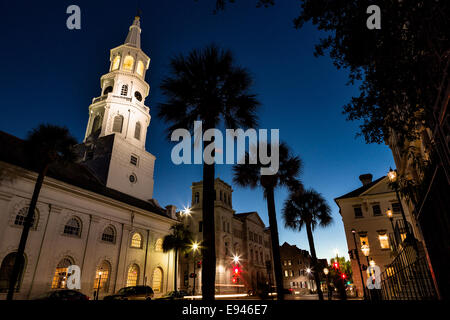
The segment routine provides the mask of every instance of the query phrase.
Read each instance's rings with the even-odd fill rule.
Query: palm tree
[[[162,247],[164,252],[167,252],[171,250],[175,250],[175,257],[174,278],[174,291],[177,291],[177,277],[178,257],[178,253],[186,250],[192,242],[192,235],[190,231],[181,223],[174,225],[169,229],[173,232],[164,237]]]
[[[274,191],[277,186],[286,186],[291,190],[303,190],[302,183],[296,178],[301,174],[302,168],[302,162],[300,158],[292,155],[288,147],[284,142],[279,145],[279,169],[277,173],[273,175],[261,175],[261,168],[264,167],[257,159],[255,164],[250,164],[248,152],[245,156],[246,159],[244,164],[238,164],[233,167],[233,182],[242,187],[249,187],[253,189],[260,185],[263,189],[267,204],[271,237],[276,285],[277,285],[277,295],[280,300],[284,299],[282,270],[280,253],[277,221],[274,197]],[[272,148],[268,148],[270,151]]]
[[[236,66],[231,52],[212,45],[202,50],[194,50],[186,57],[179,55],[171,60],[170,68],[172,75],[163,80],[161,87],[162,92],[168,97],[168,101],[159,105],[158,116],[172,125],[168,128],[169,136],[175,129],[182,128],[187,129],[193,132],[194,120],[202,121],[202,134],[209,129],[215,128],[222,124],[231,129],[256,127],[256,117],[255,112],[259,104],[255,95],[248,93],[253,81],[248,71],[241,67]],[[216,265],[214,208],[215,192],[214,188],[215,170],[214,164],[203,163],[203,186],[202,209],[204,231],[203,236],[203,267],[202,288],[203,300],[214,300]],[[204,142],[204,150],[213,147],[214,141]]]
[[[25,219],[21,236],[10,280],[7,300],[12,300],[17,280],[24,265],[24,253],[29,232],[33,224],[34,214],[39,195],[44,179],[51,164],[57,162],[65,164],[75,160],[75,155],[72,148],[77,142],[71,135],[66,127],[62,127],[51,125],[41,125],[37,128],[32,130],[29,134],[25,143],[26,153],[30,162],[31,167],[36,168],[38,174],[27,215]]]
[[[330,225],[332,221],[331,210],[325,199],[318,193],[312,189],[310,189],[303,192],[292,192],[284,203],[283,216],[286,227],[295,230],[301,231],[304,226],[306,227],[307,234],[312,260],[314,271],[313,273],[315,280],[320,300],[323,300],[323,294],[320,287],[319,268],[314,243],[313,232],[317,225],[324,227]]]

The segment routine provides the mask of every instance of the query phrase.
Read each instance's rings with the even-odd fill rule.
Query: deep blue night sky
[[[169,59],[177,53],[187,53],[194,48],[200,48],[212,42],[232,50],[238,63],[250,70],[255,80],[254,90],[262,104],[260,115],[260,128],[279,128],[281,140],[286,141],[304,161],[303,181],[306,187],[312,187],[324,195],[333,210],[334,224],[327,229],[319,229],[314,233],[318,257],[331,258],[336,248],[347,256],[347,247],[342,221],[333,199],[360,186],[359,175],[370,172],[378,179],[394,164],[390,150],[384,145],[366,145],[362,138],[355,138],[359,123],[346,121],[341,112],[343,105],[357,92],[357,88],[346,86],[347,73],[334,67],[328,57],[314,58],[313,49],[321,34],[309,25],[300,30],[294,30],[292,20],[299,12],[298,0],[280,0],[271,8],[255,8],[256,1],[238,1],[219,14],[213,15],[214,1],[175,0],[159,1],[141,1],[142,48],[152,60],[146,78],[151,87],[150,96],[146,99],[152,118],[147,136],[147,150],[156,156],[154,197],[162,206],[173,204],[179,208],[190,203],[190,183],[203,179],[201,165],[175,166],[170,161],[171,144],[164,138],[166,125],[156,117],[155,106],[165,100],[159,89],[160,81],[167,75]],[[109,50],[123,43],[136,12],[137,0],[125,1],[1,1],[0,38],[3,43],[0,58],[2,65],[0,81],[1,108],[0,129],[24,139],[30,129],[44,122],[67,126],[79,141],[83,140],[88,118],[88,107],[93,98],[100,95],[100,76],[109,70]],[[246,190],[234,186],[233,205],[236,212],[257,211],[268,226],[267,207],[261,190]],[[276,204],[279,220],[280,242],[287,241],[309,251],[305,230],[299,233],[284,229],[280,210],[288,192],[280,188],[276,194]],[[66,25],[66,7],[75,3],[81,7],[81,30],[67,30]],[[215,172],[222,179],[231,184],[231,165],[218,165]]]

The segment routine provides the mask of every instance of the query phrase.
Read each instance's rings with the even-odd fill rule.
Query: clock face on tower
[[[136,99],[139,101],[142,101],[142,96],[140,92],[136,91],[134,94]]]

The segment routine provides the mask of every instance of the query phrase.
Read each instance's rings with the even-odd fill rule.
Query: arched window
[[[81,235],[81,224],[80,220],[74,217],[72,217],[66,224],[64,228],[64,234],[74,235],[79,236]]]
[[[124,60],[123,65],[123,70],[130,71],[134,70],[133,69],[134,63],[134,58],[132,56],[128,55],[127,55]]]
[[[137,66],[137,70],[136,70],[139,75],[142,76],[143,76],[144,70],[144,65],[142,61],[138,61]]]
[[[113,87],[111,86],[109,86],[105,88],[103,92],[103,95],[105,95],[113,91]]]
[[[108,292],[109,278],[109,276],[111,272],[111,267],[109,262],[104,260],[96,270],[96,274],[94,282],[94,290],[97,290],[100,285],[100,290],[105,291],[103,292]]]
[[[260,255],[260,260],[261,264],[264,264],[264,260],[263,253],[261,250]]]
[[[132,237],[131,243],[131,247],[136,248],[141,248],[142,246],[142,236],[138,233],[134,233]]]
[[[163,244],[163,239],[160,238],[156,240],[155,247],[155,251],[158,252],[162,252],[163,250],[162,246]]]
[[[200,199],[199,192],[196,192],[194,196],[194,203],[197,204],[199,203],[199,197]]]
[[[66,284],[68,268],[71,265],[73,265],[73,260],[69,257],[64,257],[58,264],[55,271],[52,283],[52,289],[62,289],[66,288]]]
[[[113,227],[112,226],[108,226],[108,227],[104,229],[102,236],[102,240],[107,242],[114,243],[115,241],[115,231]]]
[[[119,68],[120,62],[120,55],[118,55],[114,58],[112,66],[112,70],[117,70]]]
[[[16,252],[12,252],[7,255],[3,260],[1,264],[0,271],[0,292],[8,292],[10,280],[12,273],[15,261],[17,254]],[[24,271],[25,259],[23,258],[20,268],[20,271],[17,283],[16,284],[16,292],[18,292],[22,281],[23,271]]]
[[[113,126],[112,132],[122,133],[123,121],[124,119],[122,115],[118,115],[114,117]]]
[[[227,203],[227,197],[226,193],[223,194],[224,198],[224,202]]]
[[[28,215],[29,207],[22,207],[24,208],[20,209],[15,218],[14,224],[19,226],[23,226],[25,223],[26,216]],[[31,224],[31,228],[35,229],[37,225],[38,219],[38,217],[35,210]]]
[[[101,119],[100,115],[96,115],[98,116],[95,116],[92,127],[91,133],[96,133],[100,128],[101,130]]]
[[[122,84],[121,91],[121,95],[123,96],[127,96],[128,92],[128,85],[124,84],[123,86]]]
[[[126,285],[127,287],[131,286],[135,286],[138,284],[139,278],[139,266],[135,264],[134,264],[129,267],[127,275],[127,280]]]
[[[140,122],[136,122],[135,129],[134,138],[138,140],[140,140],[141,130],[141,126]]]
[[[162,286],[163,272],[161,268],[158,267],[154,269],[152,279],[152,288],[155,293],[158,293],[162,291]]]

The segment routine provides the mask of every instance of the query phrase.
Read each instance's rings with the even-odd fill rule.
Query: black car
[[[179,291],[171,291],[158,298],[158,300],[170,300],[183,299],[185,295],[186,296],[189,294],[185,291],[183,290]]]
[[[53,290],[55,291],[51,291],[47,292],[36,298],[36,300],[45,300],[64,301],[85,301],[89,300],[89,297],[76,290]]]
[[[129,287],[125,287],[119,290],[116,294],[107,296],[104,297],[104,300],[150,300],[154,297],[154,293],[152,288],[149,286],[133,286]]]

